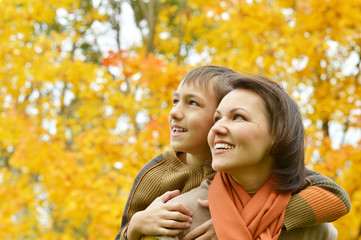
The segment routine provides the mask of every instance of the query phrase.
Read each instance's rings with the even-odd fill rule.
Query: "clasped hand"
[[[145,210],[136,212],[129,223],[127,234],[127,239],[132,240],[138,240],[143,235],[174,236],[179,234],[185,229],[189,228],[192,221],[192,212],[180,203],[167,202],[171,199],[179,195],[181,191],[177,190],[169,191],[154,200]],[[183,239],[186,240],[195,239],[200,240],[213,239],[217,239],[213,227],[212,220],[210,220],[188,233]],[[198,203],[204,207],[208,207],[208,200],[199,200]]]

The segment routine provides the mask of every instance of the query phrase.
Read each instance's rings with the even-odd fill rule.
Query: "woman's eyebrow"
[[[240,110],[246,112],[250,114],[245,108],[241,107],[235,107],[237,108],[233,108],[230,112],[232,113],[238,110]]]
[[[245,109],[246,108],[241,107],[237,107],[232,109],[231,108],[230,113],[234,113],[235,111],[240,110],[245,112],[249,114],[250,115],[252,114]],[[220,114],[222,113],[217,109],[216,108],[215,113]]]

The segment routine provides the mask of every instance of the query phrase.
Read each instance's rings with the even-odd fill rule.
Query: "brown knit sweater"
[[[208,208],[201,207],[197,202],[197,199],[208,199],[208,192],[210,184],[210,180],[204,180],[200,186],[186,193],[180,195],[170,200],[170,201],[175,202],[179,202],[185,205],[189,209],[196,214],[193,215],[193,220],[190,228],[185,230],[177,236],[166,236],[142,237],[142,240],[177,240],[181,239],[188,233],[195,228],[207,221],[211,218],[210,212]],[[337,231],[334,226],[330,223],[323,223],[316,226],[311,226],[294,229],[290,231],[282,230],[281,234],[278,239],[281,240],[285,239],[290,240],[294,239],[297,240],[336,240],[338,235]]]
[[[187,192],[196,187],[205,179],[213,179],[215,173],[210,166],[190,166],[183,163],[178,159],[173,151],[169,150],[159,155],[147,163],[138,174],[133,184],[122,218],[121,230],[118,234],[115,239],[126,239],[125,234],[129,221],[136,212],[144,210],[147,207],[159,196],[168,191],[179,189],[182,193]],[[285,229],[288,231],[297,228],[310,226],[328,221],[333,221],[349,212],[350,208],[350,200],[346,192],[338,185],[326,177],[320,174],[310,170],[306,170],[306,176],[312,184],[298,194],[293,195],[287,208],[284,220]]]

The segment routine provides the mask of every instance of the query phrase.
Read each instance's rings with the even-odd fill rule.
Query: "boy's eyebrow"
[[[186,98],[200,98],[200,96],[196,94],[188,93],[186,94],[184,94]],[[179,93],[175,92],[174,94],[173,92],[173,97],[179,97]]]
[[[200,96],[196,94],[193,94],[189,93],[191,94],[186,94],[186,97],[191,98],[200,98]]]

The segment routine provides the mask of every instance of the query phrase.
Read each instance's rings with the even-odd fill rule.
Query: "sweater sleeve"
[[[298,193],[293,195],[287,207],[284,222],[285,230],[289,231],[290,230],[302,227],[306,227],[320,224],[326,222],[331,222],[343,216],[349,212],[351,206],[349,197],[346,191],[342,187],[323,175],[312,170],[306,169],[306,177],[310,184],[303,190]]]
[[[154,166],[160,163],[164,158],[162,153],[151,160],[143,166],[143,167],[137,175],[133,183],[130,193],[128,197],[127,202],[122,215],[121,227],[115,239],[116,240],[125,240],[126,238],[125,233],[126,235],[127,226],[129,222],[128,213],[130,203],[132,199],[133,194],[137,186],[142,178],[146,172]]]

